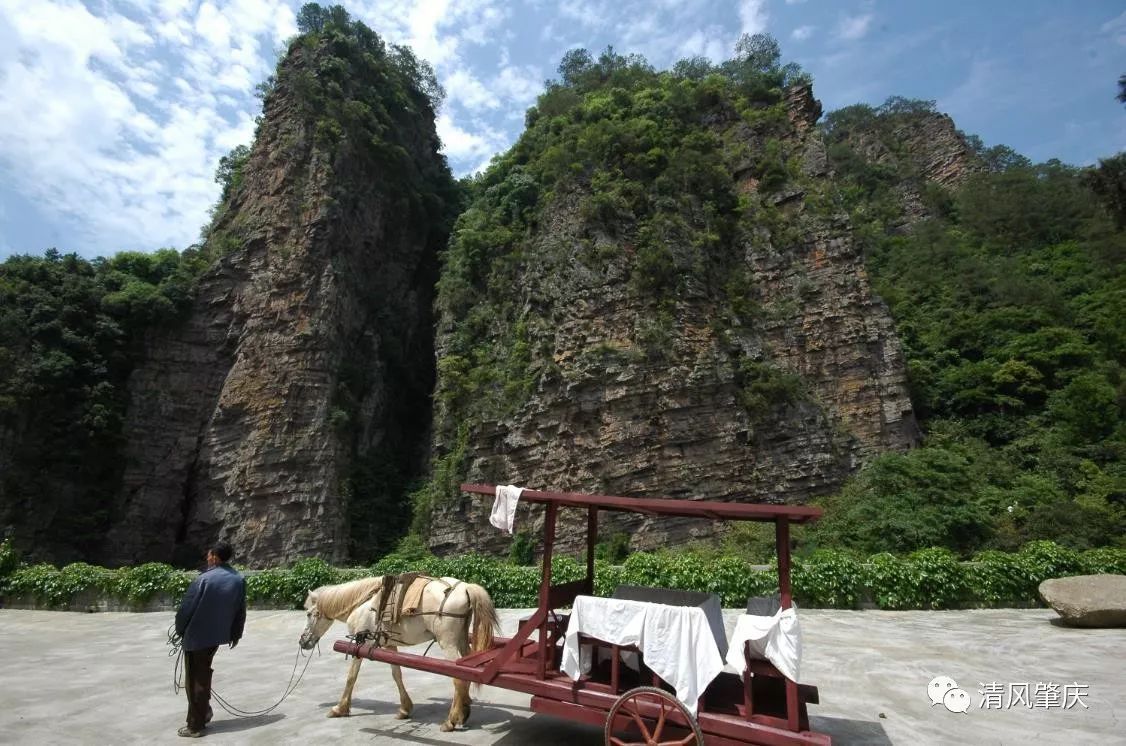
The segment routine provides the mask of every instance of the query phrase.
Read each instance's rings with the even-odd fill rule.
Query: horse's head
[[[307,624],[299,639],[299,644],[302,649],[307,650],[312,649],[333,623],[333,619],[324,615],[317,606],[317,596],[316,591],[311,591],[306,598],[304,606],[306,610]]]

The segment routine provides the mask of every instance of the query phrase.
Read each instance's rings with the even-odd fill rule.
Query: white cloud
[[[838,29],[838,37],[844,40],[856,40],[864,37],[867,33],[873,18],[872,13],[867,13],[857,16],[850,16],[843,19],[840,23]]]
[[[449,114],[441,114],[437,119],[436,126],[438,134],[443,143],[443,150],[451,158],[478,160],[484,158],[486,163],[491,156],[500,151],[507,143],[503,134],[486,126],[480,125],[475,127],[476,131],[472,132],[459,126]]]
[[[1119,46],[1126,46],[1126,10],[1118,16],[1104,23],[1100,28],[1101,33],[1110,35]]]
[[[503,66],[498,74],[485,84],[465,68],[459,68],[442,80],[449,101],[472,111],[478,111],[483,109],[494,110],[503,106],[512,107],[521,107],[530,104],[542,89],[543,77],[539,69],[531,66]]]
[[[508,12],[506,4],[498,0],[397,0],[370,0],[350,5],[356,17],[364,21],[383,37],[393,42],[409,46],[419,58],[426,60],[438,71],[452,70],[462,65],[460,50],[463,43],[484,44],[490,41],[490,35],[504,22]]]
[[[707,31],[697,30],[686,37],[677,51],[677,56],[682,59],[697,56],[707,57],[714,62],[719,62],[729,57],[729,43],[718,35],[722,32],[718,29],[712,28]]]
[[[618,21],[613,29],[616,49],[623,52],[637,52],[643,54],[657,69],[669,67],[679,60],[694,55],[703,55],[717,62],[730,58],[740,27],[733,27],[731,23],[714,23],[725,19],[715,17],[714,8],[705,0],[679,0],[657,4],[645,1],[619,6]]]
[[[497,93],[501,94],[508,103],[518,106],[524,106],[530,103],[542,90],[544,77],[538,68],[531,66],[520,67],[508,65],[503,67],[492,83],[491,88]]]
[[[739,16],[742,32],[750,34],[762,33],[766,30],[768,17],[765,0],[741,0],[739,7]]]
[[[605,27],[609,22],[609,17],[604,10],[604,6],[583,0],[562,0],[558,7],[559,16],[565,19],[576,22],[588,28],[597,29]]]
[[[273,45],[293,29],[293,10],[281,0],[236,0],[226,3],[168,1],[149,3],[133,0],[131,8],[100,3],[91,10],[76,0],[38,0],[34,3],[0,0],[0,111],[0,178],[59,226],[74,245],[59,247],[89,254],[166,245],[185,246],[195,240],[219,189],[212,179],[217,159],[233,146],[251,140],[257,106],[248,91],[273,68]]]
[[[809,39],[813,34],[816,27],[811,25],[804,25],[796,28],[792,31],[791,36],[795,41],[803,41]]]
[[[459,68],[444,79],[443,84],[449,100],[460,104],[470,109],[496,108],[500,105],[495,95],[467,69]]]
[[[204,2],[200,7],[194,23],[194,29],[197,35],[212,47],[220,51],[224,50],[230,46],[231,24],[225,16],[220,13],[216,6],[208,2]]]

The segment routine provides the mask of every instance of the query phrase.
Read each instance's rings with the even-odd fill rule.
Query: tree
[[[591,69],[594,63],[590,52],[584,48],[570,50],[564,54],[558,68],[558,72],[564,85],[577,86],[582,79]]]
[[[246,145],[238,145],[225,156],[221,157],[215,175],[215,181],[222,186],[221,199],[226,200],[241,183],[243,169],[250,155],[250,148]]]
[[[1007,145],[997,145],[992,147],[981,150],[979,154],[989,171],[996,173],[1007,171],[1016,168],[1028,168],[1032,165],[1030,160]]]
[[[936,100],[912,99],[900,96],[890,96],[877,110],[880,115],[904,115],[936,113]]]
[[[673,73],[678,77],[690,80],[701,80],[714,71],[715,67],[707,57],[696,55],[679,61],[673,66]]]
[[[316,3],[306,3],[299,9],[296,19],[297,31],[302,34],[319,33],[323,28],[328,17],[326,10]]]
[[[1126,73],[1119,77],[1118,85],[1119,91],[1117,97],[1118,100],[1126,105]]]
[[[776,39],[769,34],[761,33],[750,35],[744,33],[735,44],[735,60],[739,62],[747,69],[757,72],[768,72],[777,68],[781,55],[780,47]]]
[[[1097,195],[1111,214],[1119,228],[1126,228],[1126,150],[1108,159],[1100,159],[1098,167],[1086,170],[1083,176],[1083,183]]]

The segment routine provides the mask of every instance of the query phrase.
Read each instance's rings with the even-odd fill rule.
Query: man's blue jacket
[[[246,600],[245,581],[242,575],[226,564],[221,564],[197,576],[190,585],[176,614],[176,631],[183,637],[183,650],[188,651],[200,650],[239,640],[243,633],[246,614]]]

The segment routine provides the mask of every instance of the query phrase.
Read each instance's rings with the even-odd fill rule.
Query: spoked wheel
[[[605,746],[702,746],[704,742],[702,733],[696,720],[683,704],[670,693],[655,687],[638,687],[628,691],[617,700],[609,712],[605,728]],[[633,727],[642,740],[634,740],[634,734],[628,731]],[[674,711],[679,717],[669,718]]]

